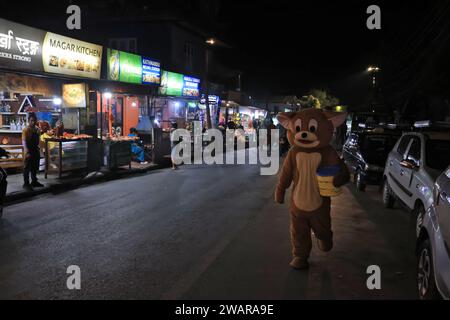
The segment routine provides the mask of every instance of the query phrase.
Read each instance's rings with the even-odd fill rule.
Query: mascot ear
[[[345,121],[347,117],[347,113],[340,113],[325,111],[324,113],[328,120],[332,122],[334,127],[335,128],[336,128],[342,125]]]
[[[290,124],[290,122],[291,118],[296,114],[293,112],[285,112],[283,113],[278,113],[277,118],[277,119],[284,128],[289,130]]]

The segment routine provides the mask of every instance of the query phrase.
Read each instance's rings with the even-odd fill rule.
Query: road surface
[[[279,206],[273,202],[273,192],[277,176],[260,176],[259,166],[238,166],[222,165],[218,166],[183,166],[178,172],[167,169],[152,172],[148,174],[101,183],[57,194],[47,194],[30,201],[7,207],[0,225],[0,298],[5,299],[413,299],[417,298],[415,285],[414,224],[410,214],[402,209],[388,210],[383,208],[376,187],[368,187],[367,193],[357,193],[352,185],[345,187],[343,195],[333,200],[333,227],[335,235],[335,248],[330,254],[320,253],[314,243],[310,271],[297,271],[290,268],[289,216],[287,204]],[[378,265],[381,269],[381,290],[368,290],[366,268],[371,265]],[[81,290],[67,290],[67,267],[77,265],[81,270]]]

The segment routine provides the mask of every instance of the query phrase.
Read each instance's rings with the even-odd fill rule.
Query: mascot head
[[[307,149],[311,149],[322,148],[329,145],[333,136],[334,129],[340,126],[345,122],[347,115],[346,113],[337,113],[325,111],[318,109],[312,108],[297,112],[279,113],[277,117],[278,120],[283,127],[287,129],[287,133],[288,139],[291,145]]]

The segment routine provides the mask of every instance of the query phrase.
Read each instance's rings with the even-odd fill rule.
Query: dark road
[[[327,254],[319,252],[314,242],[310,271],[296,271],[290,268],[289,215],[287,205],[276,205],[272,199],[277,176],[261,177],[257,166],[183,166],[179,171],[161,170],[149,174],[90,186],[58,194],[42,196],[31,201],[7,207],[0,225],[0,299],[295,299],[413,299],[417,298],[415,285],[414,224],[409,213],[401,209],[387,210],[383,208],[376,187],[369,187],[365,194],[357,194],[353,185],[348,185],[341,196],[333,200],[333,228],[335,235],[335,249]],[[379,265],[382,273],[381,290],[368,291],[366,268],[371,265]],[[81,268],[81,290],[68,291],[66,268],[74,264]]]

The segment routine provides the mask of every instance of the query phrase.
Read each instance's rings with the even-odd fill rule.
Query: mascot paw
[[[283,196],[279,194],[275,193],[275,202],[279,204],[283,204],[284,202],[284,196]]]
[[[326,241],[318,239],[317,240],[318,246],[320,250],[324,252],[328,252],[332,250],[333,246],[333,242],[332,240]]]
[[[298,258],[300,257],[296,257],[291,261],[290,266],[293,268],[299,270],[305,270],[309,269],[309,264],[307,260],[306,259]]]

